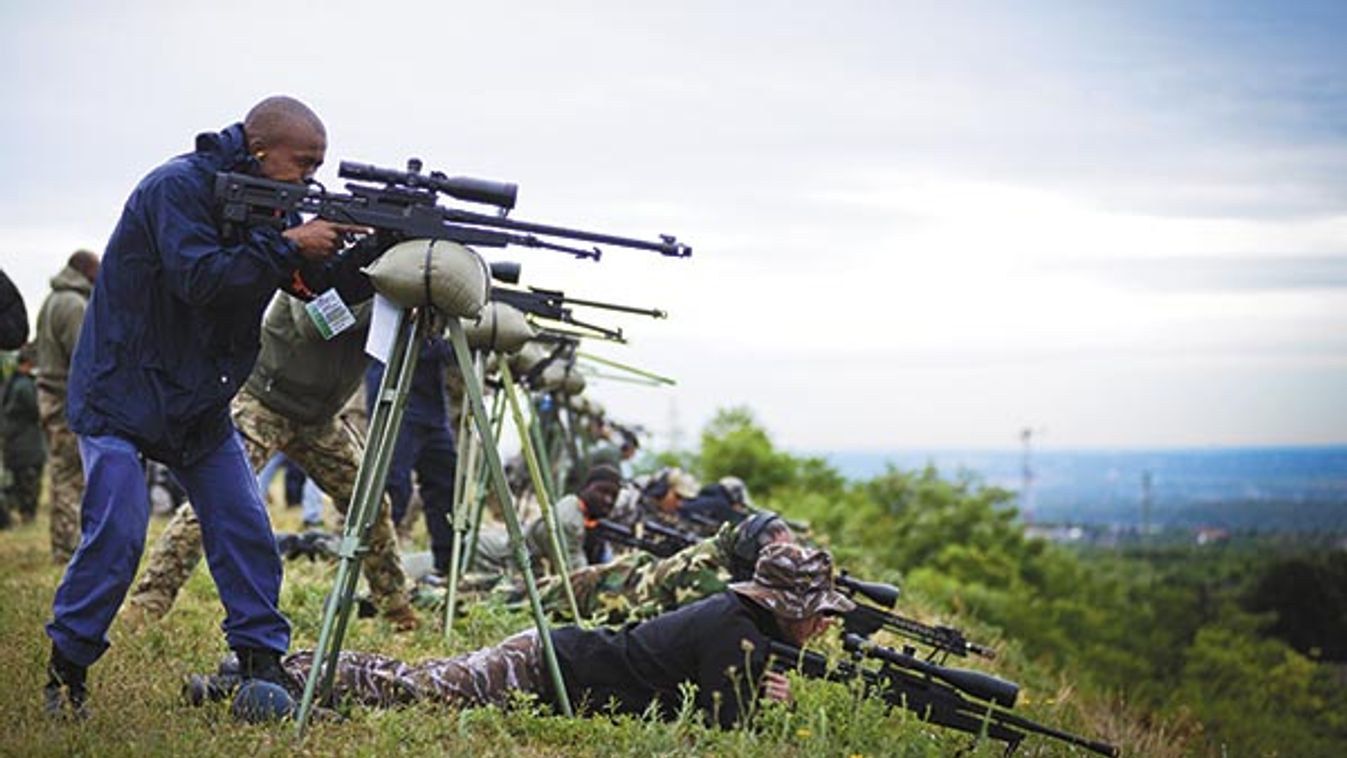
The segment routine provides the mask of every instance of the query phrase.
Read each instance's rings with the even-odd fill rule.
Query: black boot
[[[239,647],[234,650],[238,657],[239,675],[242,680],[259,679],[267,681],[290,690],[290,681],[281,664],[281,655],[268,649]]]
[[[86,681],[87,668],[67,659],[53,643],[48,668],[49,679],[44,689],[44,710],[48,715],[57,716],[65,715],[65,706],[69,705],[70,715],[79,721],[88,717]]]

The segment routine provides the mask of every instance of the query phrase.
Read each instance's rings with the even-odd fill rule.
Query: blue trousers
[[[305,525],[322,523],[323,517],[322,492],[313,480],[307,476],[303,470],[287,458],[284,453],[277,452],[270,458],[257,475],[258,486],[264,503],[266,504],[271,483],[275,476],[284,468],[286,476],[286,505],[290,508],[297,499],[302,505],[301,517]],[[298,495],[292,493],[292,471],[298,474],[298,487],[302,487]]]
[[[116,436],[78,437],[86,482],[81,508],[82,539],[56,592],[52,619],[45,631],[64,656],[82,666],[90,666],[108,649],[106,634],[133,580],[143,551],[149,516],[148,493],[137,449],[132,442]],[[290,625],[277,608],[282,567],[268,517],[241,440],[235,432],[205,458],[191,466],[170,468],[185,489],[200,522],[205,556],[227,614],[223,626],[229,646],[262,648],[284,653],[289,647]]]
[[[453,505],[453,486],[457,452],[453,434],[446,425],[427,424],[404,418],[389,467],[386,489],[390,497],[394,521],[399,524],[405,515],[412,491],[412,470],[416,472],[417,483],[424,506],[424,514],[437,570],[446,571],[451,562],[453,534],[451,520]]]

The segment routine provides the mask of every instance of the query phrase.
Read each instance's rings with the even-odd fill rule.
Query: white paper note
[[[380,294],[375,293],[370,327],[365,348],[366,353],[383,363],[387,364],[404,310]]]

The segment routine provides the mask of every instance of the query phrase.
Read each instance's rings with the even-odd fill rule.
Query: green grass
[[[307,755],[381,756],[398,755],[549,756],[553,755],[636,756],[884,756],[931,757],[950,755],[974,743],[968,736],[924,725],[902,710],[892,711],[842,685],[797,679],[795,707],[763,707],[751,730],[725,732],[704,728],[690,715],[671,721],[636,718],[566,719],[546,714],[528,702],[507,710],[489,708],[461,710],[431,706],[384,711],[354,709],[346,721],[315,724],[303,741],[296,740],[292,723],[247,727],[231,720],[226,703],[192,709],[181,699],[180,686],[186,674],[212,670],[225,650],[219,624],[223,614],[207,571],[199,569],[165,620],[133,630],[119,620],[111,631],[112,647],[90,673],[92,717],[82,724],[53,720],[41,714],[40,699],[49,644],[42,630],[62,568],[50,563],[45,519],[0,535],[0,669],[6,679],[0,693],[0,754],[20,756],[223,756],[229,758]],[[1147,729],[1106,702],[1081,701],[1060,678],[1018,658],[1011,647],[1007,660],[1015,669],[1001,674],[1029,683],[1027,715],[1040,721],[1119,740],[1131,755],[1180,755],[1183,748],[1167,735]],[[473,606],[456,625],[452,645],[445,645],[437,621],[429,618],[418,632],[397,635],[381,620],[354,620],[344,647],[379,652],[409,659],[451,655],[491,643],[529,624],[528,616],[496,606]],[[289,562],[281,605],[294,624],[294,650],[313,646],[332,569],[324,564]],[[1030,738],[1018,755],[1047,756],[1086,754],[1040,738]],[[277,529],[296,528],[298,514],[275,510]],[[1000,756],[999,745],[983,743],[963,755]],[[151,541],[163,524],[157,521],[151,528]]]

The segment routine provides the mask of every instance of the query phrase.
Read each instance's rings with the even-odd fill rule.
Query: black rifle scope
[[[979,671],[941,666],[927,662],[872,642],[854,633],[845,633],[843,639],[844,649],[883,661],[899,668],[918,672],[942,681],[974,697],[1011,709],[1017,700],[1019,688],[1017,684]]]
[[[389,185],[432,190],[463,201],[492,205],[506,210],[513,209],[516,202],[518,189],[516,184],[469,177],[450,177],[436,170],[428,174],[420,174],[421,162],[417,159],[409,159],[408,164],[409,170],[403,171],[343,160],[339,167],[339,177],[356,181],[381,182]]]
[[[895,606],[900,595],[899,588],[891,584],[858,580],[850,576],[844,569],[836,578],[836,583],[843,592],[849,594],[858,594],[884,608],[891,609]]]

